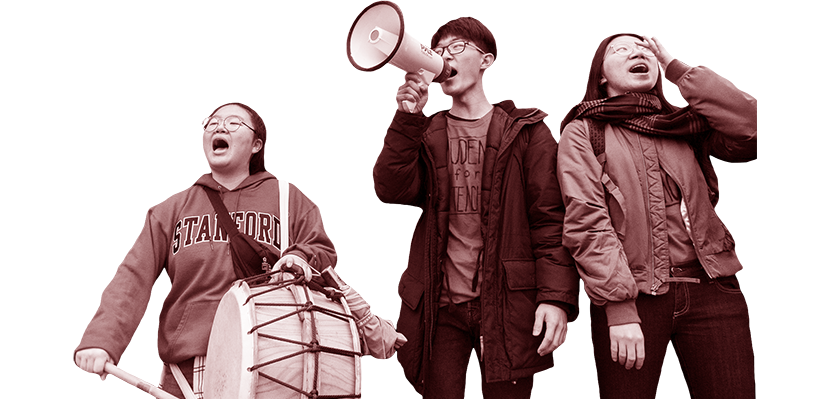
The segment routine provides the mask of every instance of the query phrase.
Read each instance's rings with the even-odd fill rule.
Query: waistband
[[[681,282],[700,283],[701,280],[708,280],[709,278],[699,261],[696,259],[687,263],[676,265],[670,267],[670,277],[664,282]]]

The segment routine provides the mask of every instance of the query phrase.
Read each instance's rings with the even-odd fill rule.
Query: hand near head
[[[540,303],[537,308],[535,322],[532,332],[533,336],[537,336],[541,333],[543,326],[545,329],[545,335],[542,342],[536,352],[542,356],[546,355],[552,352],[564,343],[567,333],[567,315],[565,311],[559,307],[548,303]]]
[[[110,356],[105,350],[98,348],[89,348],[87,349],[80,350],[75,353],[75,362],[78,367],[87,372],[100,375],[101,380],[105,380],[107,374],[104,370],[104,366],[108,363],[114,363]]]
[[[428,99],[428,83],[424,79],[422,75],[415,73],[406,73],[406,83],[399,87],[396,98],[398,105],[398,110],[410,113],[420,113],[423,109]],[[404,102],[408,102],[410,107],[414,103],[414,107],[411,111]]]
[[[667,67],[674,59],[666,50],[664,46],[654,37],[645,37],[645,41],[646,47],[650,49],[655,55],[660,65],[663,69],[665,71]]]
[[[639,370],[642,366],[645,358],[644,341],[644,337],[639,323],[631,323],[629,324],[617,325],[609,327],[611,357],[613,361],[625,366],[626,370],[635,367]]]

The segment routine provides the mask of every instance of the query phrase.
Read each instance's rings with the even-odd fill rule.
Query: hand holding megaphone
[[[407,83],[398,90],[398,103],[403,105],[409,112],[419,112],[426,101],[426,87],[432,82],[441,83],[450,76],[452,69],[446,61],[428,47],[423,45],[404,32],[403,15],[397,5],[388,1],[380,1],[370,5],[360,13],[354,22],[347,38],[347,54],[352,65],[362,71],[373,71],[389,63],[407,72]],[[417,81],[408,77],[413,73],[419,75],[424,88],[417,84],[409,87],[413,90],[404,90],[404,86]]]
[[[398,90],[396,100],[399,105],[398,110],[412,113],[417,113],[422,111],[428,99],[428,94],[429,82],[425,80],[423,75],[414,72],[410,72],[405,75],[406,81]]]

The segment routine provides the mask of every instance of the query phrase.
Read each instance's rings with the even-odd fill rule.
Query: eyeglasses
[[[644,55],[649,56],[654,56],[654,53],[648,48],[640,44],[635,43],[622,43],[614,44],[609,46],[612,51],[617,54],[623,56],[629,55],[633,52],[635,48],[640,50]]]
[[[442,47],[438,47],[432,50],[440,56],[443,56],[444,50],[446,49],[450,55],[456,55],[461,53],[465,50],[467,46],[471,46],[483,54],[487,53],[473,44],[466,41],[456,41]]]
[[[243,125],[251,130],[256,134],[256,130],[251,127],[244,122],[239,116],[232,115],[225,118],[224,121],[218,117],[214,116],[209,117],[204,120],[202,124],[205,131],[208,132],[212,132],[217,129],[222,124],[228,132],[234,132],[238,130]]]

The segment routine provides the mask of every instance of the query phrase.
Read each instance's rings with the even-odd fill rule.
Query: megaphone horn
[[[365,8],[355,20],[349,32],[347,40],[347,55],[352,65],[356,68],[363,71],[374,71],[389,63],[407,72],[414,72],[423,76],[427,83],[435,82],[440,84],[450,76],[452,69],[444,59],[428,47],[415,40],[404,31],[404,22],[402,12],[396,4],[389,1],[378,1]],[[411,111],[414,105],[408,105]]]

